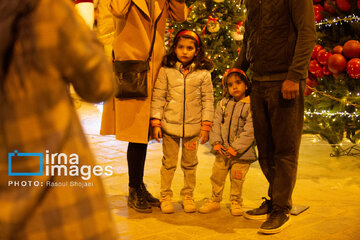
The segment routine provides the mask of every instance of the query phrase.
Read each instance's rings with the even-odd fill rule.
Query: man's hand
[[[153,130],[153,137],[159,142],[160,142],[160,138],[162,138],[162,134],[161,127],[153,127],[152,132]]]
[[[201,139],[201,142],[199,143],[203,144],[206,143],[209,139],[209,132],[204,130],[201,130],[200,132],[199,139]]]
[[[288,99],[288,100],[296,98],[299,94],[299,84],[300,83],[289,80],[285,80],[282,84],[282,88],[281,89],[282,95],[284,99]]]

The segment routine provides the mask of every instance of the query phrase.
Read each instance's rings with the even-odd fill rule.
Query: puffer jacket
[[[155,83],[151,105],[151,119],[161,119],[161,127],[163,131],[170,135],[181,137],[191,137],[199,135],[202,121],[208,121],[212,122],[214,113],[213,106],[214,99],[213,94],[213,90],[210,72],[207,70],[193,70],[195,65],[191,64],[189,73],[185,76],[181,71],[182,65],[178,62],[174,68],[161,67],[159,75]]]
[[[217,103],[215,114],[212,130],[210,132],[210,139],[209,141],[212,146],[220,144],[227,148],[230,146],[238,153],[235,157],[242,161],[251,162],[256,161],[256,155],[254,149],[255,143],[253,126],[253,122],[250,110],[250,98],[246,96],[245,98],[237,102],[232,98],[224,98]]]
[[[234,67],[240,68],[245,71],[249,68],[254,72],[254,79],[267,81],[272,80],[281,80],[288,79],[294,81],[298,81],[307,77],[309,60],[314,46],[316,42],[316,35],[314,19],[313,0],[262,0],[260,1],[246,1],[247,17],[245,24],[245,31],[243,45],[238,59]],[[265,80],[260,77],[266,75]]]

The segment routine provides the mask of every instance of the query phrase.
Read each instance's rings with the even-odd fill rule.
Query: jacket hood
[[[244,98],[240,100],[240,102],[249,103],[250,103],[250,98],[251,97],[248,96],[244,97]]]

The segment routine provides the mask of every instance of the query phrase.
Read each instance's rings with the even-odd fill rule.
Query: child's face
[[[244,81],[242,81],[240,77],[237,75],[235,74],[231,74],[227,79],[228,90],[230,95],[237,101],[238,101],[245,97],[245,92],[247,89],[247,87]]]
[[[195,41],[191,39],[184,38],[180,38],[178,42],[177,43],[175,50],[175,53],[179,61],[185,66],[189,64],[198,53],[197,49],[196,51]]]

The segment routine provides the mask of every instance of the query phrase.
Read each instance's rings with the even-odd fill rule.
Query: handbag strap
[[[152,53],[153,51],[155,39],[156,34],[157,24],[159,20],[160,19],[164,9],[164,7],[161,11],[161,12],[155,21],[154,26],[154,30],[152,39],[151,46],[149,53],[149,55],[147,61],[150,62]]]
[[[160,14],[156,20],[155,21],[154,25],[154,29],[151,45],[148,58],[147,57],[147,62],[150,62],[151,58],[151,57],[153,50],[155,39],[156,34],[157,24],[163,12],[163,9],[162,9]],[[112,50],[112,60],[114,63],[115,59],[114,50]]]

